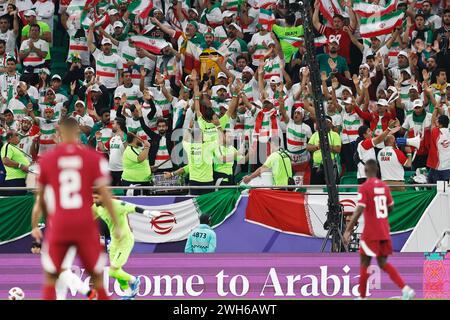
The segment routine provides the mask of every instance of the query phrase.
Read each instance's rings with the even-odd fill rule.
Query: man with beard
[[[350,79],[351,77],[347,63],[345,58],[339,55],[338,53],[341,47],[340,42],[335,36],[328,37],[328,54],[325,53],[317,55],[317,59],[319,64],[319,68],[321,72],[325,71],[328,78],[332,72],[342,73],[346,78]]]
[[[178,64],[181,62],[181,53],[174,49],[169,42],[168,45],[161,50],[162,55],[157,57],[156,64],[156,68],[159,73],[164,76],[164,78],[170,81],[172,87],[174,87]]]
[[[427,0],[422,2],[422,14],[424,17],[426,26],[434,30],[441,28],[441,18],[437,15],[432,14],[431,9],[432,11],[432,5],[430,1]]]
[[[433,42],[433,32],[430,28],[425,25],[425,19],[424,15],[419,13],[414,18],[415,23],[412,24],[410,19],[407,19],[407,27],[405,32],[403,35],[403,42],[408,43],[410,39],[414,39],[419,38],[425,42],[427,46],[431,45]]]
[[[24,69],[24,73],[27,74],[30,81],[35,81],[37,77],[36,76],[40,69],[46,67],[46,62],[45,58],[50,51],[48,42],[39,38],[40,26],[36,24],[32,24],[30,28],[29,35],[29,39],[23,40],[20,47],[20,51],[19,56],[22,62]]]
[[[388,82],[390,77],[392,77],[393,82],[397,82],[402,72],[403,71],[407,70],[407,73],[411,73],[409,66],[408,53],[405,51],[400,51],[397,56],[398,62],[398,67],[392,68],[387,71],[386,75]]]
[[[212,29],[208,28],[208,29],[204,35],[206,45],[205,49],[213,49],[218,50],[221,45],[221,43],[220,42],[215,40],[214,35],[212,31]]]
[[[89,87],[87,92],[86,101],[89,110],[91,105],[98,115],[102,114],[104,110],[110,111],[110,102],[108,93],[107,88],[103,85],[95,83]]]
[[[8,18],[4,16],[0,18],[0,39],[5,41],[6,45],[6,49],[5,50],[8,55],[12,57],[16,56],[15,55],[16,41],[19,31],[19,23],[18,14],[16,11],[14,14],[13,30],[8,29],[10,28],[10,24]]]
[[[25,153],[34,157],[36,153],[36,145],[37,139],[36,139],[39,135],[39,129],[37,126],[33,126],[33,120],[30,116],[25,116],[20,123],[20,127],[17,132],[19,136],[20,140],[18,147]]]
[[[89,139],[89,143],[96,148],[97,151],[105,153],[105,150],[102,150],[99,145],[99,142],[102,142],[104,145],[112,136],[112,125],[110,119],[110,111],[105,109],[99,114],[101,121],[96,122],[93,127]]]
[[[448,51],[450,39],[450,8],[448,8],[444,10],[444,11],[442,20],[443,24],[441,28],[437,29],[435,32],[435,41],[436,39],[439,45],[439,49],[443,51]]]
[[[101,140],[98,142],[100,150],[109,151],[109,163],[108,168],[111,174],[112,180],[111,186],[120,186],[123,169],[123,163],[122,165],[124,151],[127,146],[127,130],[124,118],[116,118],[112,123],[112,131],[113,135],[105,144]]]
[[[40,130],[39,141],[39,148],[38,155],[41,156],[45,153],[55,148],[58,142],[57,139],[56,127],[59,121],[59,118],[55,118],[55,110],[52,106],[48,106],[42,109],[42,116],[36,117],[30,109],[28,113]]]
[[[74,106],[75,110],[72,114],[72,118],[73,116],[77,121],[79,125],[80,130],[88,137],[94,125],[94,122],[92,118],[86,111],[85,103],[81,100],[77,100],[79,101],[76,101]]]
[[[152,175],[150,166],[148,160],[150,145],[148,141],[141,139],[134,134],[129,132],[127,135],[127,142],[128,144],[123,154],[123,162],[122,185],[125,186],[135,185],[144,186],[151,186]],[[144,190],[142,194],[146,195],[150,194],[149,190]],[[139,191],[135,190],[132,195],[139,195]]]
[[[148,139],[150,143],[149,160],[151,168],[153,173],[162,173],[168,170],[174,169],[174,166],[171,160],[171,153],[174,146],[174,142],[172,140],[171,133],[169,130],[168,122],[166,119],[162,118],[157,119],[156,124],[157,128],[157,132],[152,131],[145,123],[144,119],[140,110],[141,106],[137,105],[137,109],[139,110],[139,120],[143,130],[148,135]]]
[[[94,34],[94,23],[92,23],[89,28],[87,40],[89,49],[94,57],[96,62],[96,74],[99,78],[100,83],[104,85],[108,90],[110,96],[112,97],[114,91],[123,81],[122,77],[123,67],[123,62],[121,57],[116,54],[112,53],[112,43],[110,39],[106,38],[102,38],[101,45],[102,49],[101,51],[97,49],[93,42]]]
[[[222,25],[217,27],[218,28],[214,28],[214,36],[216,40],[222,43],[227,39],[227,32],[228,28],[233,21],[235,14],[234,12],[226,10],[222,13],[223,23]]]
[[[23,111],[26,108],[32,108],[36,112],[38,112],[38,105],[36,101],[33,97],[30,97],[27,91],[27,84],[21,80],[16,87],[16,96],[9,101],[7,109],[11,110],[13,112],[15,120],[21,120],[25,115]]]
[[[122,96],[125,94],[127,97],[126,103],[132,104],[136,101],[142,98],[143,95],[141,91],[139,86],[132,83],[131,73],[128,69],[123,72],[123,85],[119,86],[115,89],[115,95]]]
[[[333,20],[333,24],[332,28],[322,25],[319,20],[319,8],[320,4],[319,0],[316,0],[314,4],[313,24],[317,31],[324,35],[325,35],[329,40],[331,36],[335,37],[340,44],[340,46],[337,53],[346,59],[347,64],[351,64],[350,55],[351,40],[347,32],[343,30],[344,24],[344,17],[338,14],[334,15]],[[353,32],[356,26],[356,17],[354,12],[350,5],[348,9],[350,20],[349,30]]]
[[[6,60],[6,72],[0,76],[0,93],[1,91],[2,104],[8,104],[10,100],[14,98],[14,89],[17,85],[20,80],[20,75],[16,71],[16,61],[14,57],[8,57]]]
[[[248,55],[248,50],[247,43],[242,40],[243,39],[238,38],[238,32],[242,32],[242,29],[235,23],[231,23],[228,28],[228,36],[226,40],[222,44],[219,49],[219,51],[223,56],[230,55],[227,61],[227,65],[234,66],[236,65],[236,60],[239,55]]]

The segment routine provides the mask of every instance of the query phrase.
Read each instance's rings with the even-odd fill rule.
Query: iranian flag
[[[404,13],[400,11],[396,11],[380,16],[372,16],[368,18],[361,18],[360,23],[360,34],[362,38],[368,38],[388,34],[392,32],[395,28],[402,25],[402,20],[404,16]]]
[[[272,10],[263,8],[260,8],[259,17],[258,23],[266,26],[268,31],[270,31],[272,30],[272,26],[276,23],[276,20]]]
[[[278,1],[276,0],[262,0],[258,1],[259,8],[269,9],[272,6],[276,6]]]
[[[138,35],[139,36],[134,36],[130,37],[131,41],[133,42],[136,47],[142,48],[152,53],[157,55],[161,54],[161,50],[167,46],[169,45],[169,43],[163,39],[156,38],[152,38]]]
[[[180,241],[186,239],[191,231],[199,225],[199,217],[203,214],[207,214],[211,216],[211,224],[212,228],[216,228],[234,213],[241,197],[240,190],[225,189],[220,191],[207,194],[188,200],[172,204],[160,206],[140,206],[146,209],[159,213],[151,218],[138,214],[129,214],[129,220],[130,226],[137,242],[160,243]]]
[[[314,46],[319,47],[320,47],[327,44],[327,40],[326,36],[322,35],[322,36],[314,38]]]
[[[283,40],[287,42],[293,46],[298,48],[304,44],[304,38],[302,37],[297,37],[283,36],[279,38],[281,39],[279,40]]]
[[[199,73],[201,64],[200,63],[200,55],[202,52],[202,50],[198,45],[186,38],[184,40],[181,45],[180,50],[181,54],[183,54],[184,58],[184,71],[189,74],[195,69],[196,69]],[[182,35],[185,37],[184,34]]]
[[[144,19],[148,17],[150,13],[153,8],[153,1],[151,0],[139,0],[135,1],[132,1],[128,6],[128,11]]]
[[[348,17],[348,15],[344,8],[341,4],[339,0],[319,0],[320,4],[320,8],[319,9],[322,14],[328,22],[330,24],[332,24],[334,15],[339,14],[345,17]]]
[[[362,0],[354,0],[352,8],[357,13],[362,17],[368,18],[369,17],[375,15],[381,16],[389,13],[395,10],[397,6],[398,0],[388,0],[384,6],[376,5],[377,4],[372,4]]]

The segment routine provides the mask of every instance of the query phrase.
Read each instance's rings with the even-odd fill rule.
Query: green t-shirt
[[[213,154],[216,144],[212,143],[207,143],[191,142],[183,141],[183,148],[187,154],[188,160],[188,164],[189,180],[199,182],[213,182]]]
[[[147,159],[141,162],[138,162],[138,156],[143,149],[138,148],[128,145],[123,154],[123,168],[122,179],[132,182],[146,182],[150,181],[152,176],[150,167],[149,163]]]
[[[330,57],[328,54],[320,54],[318,55],[317,56],[317,60],[319,64],[319,68],[321,72],[326,71],[328,77],[332,71],[329,65],[328,61]],[[332,58],[337,64],[337,72],[343,74],[344,74],[345,71],[349,71],[349,69],[345,58],[341,56],[337,56],[336,58]]]
[[[16,146],[10,143],[6,143],[1,150],[1,158],[7,157],[11,160],[23,165],[29,166],[30,162],[23,152]],[[9,167],[5,165],[6,175],[5,180],[20,179],[26,179],[27,173],[18,168]]]
[[[133,234],[129,226],[127,214],[135,212],[136,206],[131,204],[126,203],[119,200],[114,199],[112,200],[114,209],[118,221],[117,224],[114,224],[108,211],[105,207],[94,204],[92,207],[93,212],[95,217],[100,217],[107,225],[111,235],[112,241],[118,241],[114,237],[114,231],[117,225],[119,227],[122,233],[122,237],[121,242],[125,239],[126,240],[134,239]]]
[[[267,159],[263,165],[273,170],[272,171],[274,186],[284,186],[288,185],[288,177],[292,177],[292,167],[290,159],[286,154],[278,151],[271,154]]]
[[[341,146],[342,144],[340,136],[337,132],[333,131],[328,132],[328,137],[330,145],[331,146]],[[317,165],[321,165],[323,160],[321,150],[318,150],[313,153],[313,163]],[[308,143],[308,144],[320,146],[319,133],[316,131],[311,137]],[[331,151],[331,156],[333,160],[336,158],[336,154],[332,152]]]
[[[286,37],[302,37],[304,34],[304,29],[302,25],[298,26],[288,27],[282,27],[277,25],[273,25],[272,30],[279,38]],[[291,61],[292,57],[298,50],[298,48],[293,46],[293,45],[286,41],[281,39],[280,42],[281,48],[283,52],[286,63],[288,63]]]
[[[198,120],[199,127],[201,130],[203,134],[203,138],[204,142],[212,142],[217,143],[218,141],[218,133],[217,129],[213,123],[210,123],[204,120],[201,116]],[[225,128],[230,119],[228,115],[226,114],[219,119],[220,124],[223,129]]]
[[[239,154],[235,160],[234,156],[237,152],[236,148],[233,146],[220,146],[215,149],[214,155],[214,159],[213,168],[215,172],[222,173],[228,175],[233,175],[233,170],[234,160],[238,161],[243,158]],[[223,158],[225,155],[228,161],[224,163]]]
[[[42,21],[37,21],[38,26],[39,24],[40,30],[40,36],[41,36],[46,32],[52,32],[48,24]],[[22,38],[26,37],[29,38],[30,26],[29,24],[23,27],[21,35],[22,35]],[[50,60],[51,56],[50,55],[50,49],[45,58],[45,60]],[[51,44],[48,45],[51,47]]]

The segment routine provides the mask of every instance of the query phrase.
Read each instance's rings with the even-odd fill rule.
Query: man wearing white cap
[[[230,101],[227,87],[223,85],[219,85],[214,87],[216,91],[216,95],[214,99],[211,99],[211,105],[214,111],[217,115],[219,115],[222,107],[223,108],[228,109],[228,106]]]
[[[49,43],[53,42],[52,41],[52,31],[47,23],[40,21],[37,20],[37,15],[35,11],[33,10],[27,10],[24,14],[26,20],[27,20],[28,24],[22,28],[21,37],[22,35],[22,43],[24,42],[23,41],[29,38],[30,28],[31,25],[38,24],[40,28],[40,30],[39,37],[43,40],[47,41]]]
[[[286,139],[287,143],[286,150],[291,159],[294,175],[297,174],[303,176],[303,184],[310,184],[310,154],[306,149],[307,143],[312,134],[311,127],[303,122],[305,113],[304,109],[302,107],[298,107],[290,114],[286,113],[286,108],[280,108],[280,111],[287,126],[286,131]]]
[[[25,153],[29,155],[35,155],[36,150],[34,141],[38,136],[39,130],[37,130],[37,127],[33,127],[33,119],[29,116],[25,116],[20,123],[20,127],[17,131],[20,141],[18,147]]]
[[[123,61],[121,57],[116,54],[112,53],[112,44],[111,40],[107,38],[103,38],[101,42],[102,50],[97,49],[93,42],[94,36],[94,24],[92,23],[89,28],[88,36],[87,39],[89,48],[96,61],[96,75],[99,77],[100,83],[104,85],[108,90],[111,96],[113,95],[113,91],[122,83]]]
[[[223,24],[215,28],[214,29],[214,36],[216,40],[222,43],[223,42],[227,39],[227,30],[229,26],[233,21],[233,20],[236,16],[236,13],[228,10],[227,10],[222,13],[223,23]]]
[[[402,136],[406,133],[406,138],[413,138],[417,136],[420,136],[422,142],[420,147],[413,162],[413,171],[416,168],[425,167],[427,158],[428,148],[425,148],[424,143],[423,143],[430,132],[432,124],[432,114],[426,111],[424,107],[424,102],[420,99],[416,99],[413,103],[413,109],[411,113],[405,119],[402,125],[402,128],[400,132]]]
[[[358,139],[358,128],[364,124],[363,119],[357,114],[355,110],[356,104],[353,97],[350,93],[345,100],[342,101],[344,108],[342,108],[342,130],[341,134],[342,144],[342,155],[341,160],[347,171],[356,171],[356,165],[353,160],[353,156],[356,150],[356,146],[354,142]]]
[[[406,117],[412,114],[414,110],[414,101],[420,98],[420,96],[418,88],[416,85],[411,85],[413,86],[410,86],[408,94],[409,95],[409,99],[404,101],[401,103],[405,113],[405,117]]]
[[[244,93],[247,97],[250,103],[259,100],[260,96],[258,81],[255,78],[255,74],[253,70],[253,69],[248,66],[246,66],[242,71],[242,82],[244,85],[243,91]]]
[[[242,39],[238,38],[238,32],[242,32],[242,29],[235,23],[231,23],[228,28],[228,37],[222,44],[218,50],[224,55],[230,55],[226,65],[234,66],[236,63],[236,59],[239,55],[248,53],[248,48],[246,43]]]
[[[258,67],[260,63],[260,59],[263,59],[269,51],[269,46],[275,43],[270,33],[266,30],[266,26],[259,24],[257,26],[258,32],[253,35],[248,45],[249,54],[251,54],[252,62],[253,66]]]
[[[383,131],[387,129],[390,121],[392,120],[396,121],[396,116],[395,105],[390,105],[385,99],[381,99],[377,101],[377,112],[368,112],[363,111],[357,106],[355,106],[355,110],[358,115],[364,120],[370,122],[370,127],[373,132],[374,136],[380,135]],[[383,148],[385,146],[381,143],[375,147],[379,148]]]
[[[405,70],[409,70],[409,65],[408,54],[407,52],[402,50],[398,53],[397,58],[398,64],[396,67],[390,68],[387,74],[386,73],[387,78],[390,75],[395,83],[399,78],[401,74],[401,72]]]
[[[338,55],[340,48],[340,41],[338,37],[331,35],[328,39],[328,53],[321,54],[317,55],[317,60],[319,64],[319,68],[321,72],[326,72],[327,77],[333,72],[344,74],[346,78],[350,79],[351,77],[346,59],[342,56]]]
[[[74,117],[78,122],[80,126],[81,131],[87,136],[89,136],[93,126],[94,126],[94,122],[92,118],[86,111],[86,107],[84,101],[78,99],[75,103],[74,107],[75,111],[72,113],[72,117]]]

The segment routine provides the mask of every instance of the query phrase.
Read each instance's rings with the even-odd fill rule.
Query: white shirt
[[[256,46],[255,51],[252,56],[252,64],[255,66],[259,66],[259,59],[264,57],[268,51],[268,45],[274,43],[270,33],[266,33],[265,35],[262,35],[258,32],[253,35],[251,40],[248,44],[249,48],[250,47]]]
[[[405,130],[407,130],[412,129],[414,132],[414,136],[416,136],[420,134],[423,139],[425,129],[427,128],[431,128],[431,124],[432,114],[428,113],[427,112],[425,118],[422,123],[414,122],[413,119],[413,115],[411,114],[407,116],[402,126]]]
[[[407,160],[406,156],[398,149],[395,149],[391,146],[387,146],[381,150],[378,154],[378,160],[380,167],[382,181],[390,180],[395,181],[404,181],[404,170],[403,166],[406,164]],[[399,161],[402,160],[403,164]]]
[[[109,141],[109,170],[112,171],[123,171],[123,163],[122,161],[123,155],[125,148],[124,143],[119,135],[114,135]]]
[[[5,41],[6,42],[6,46],[5,51],[9,56],[15,56],[16,40],[17,37],[13,30],[8,30],[4,33],[0,32],[0,39]]]
[[[97,49],[92,53],[96,61],[96,74],[99,76],[101,84],[105,85],[106,88],[110,89],[118,87],[119,83],[119,70],[123,70],[123,62],[121,57],[113,53],[109,55],[106,55],[101,51]]]
[[[49,0],[48,0],[44,2],[40,1],[37,1],[35,5],[35,11],[37,15],[37,19],[46,23],[49,25],[51,31],[53,31],[53,18],[55,11],[55,6],[53,2]]]
[[[369,160],[377,160],[374,147],[373,139],[365,139],[358,144],[357,149],[358,155],[361,160],[357,165],[357,179],[359,179],[366,178],[364,163],[365,163]]]
[[[439,163],[437,170],[449,170],[450,168],[450,132],[448,128],[441,128],[440,130],[441,134],[437,140]]]

